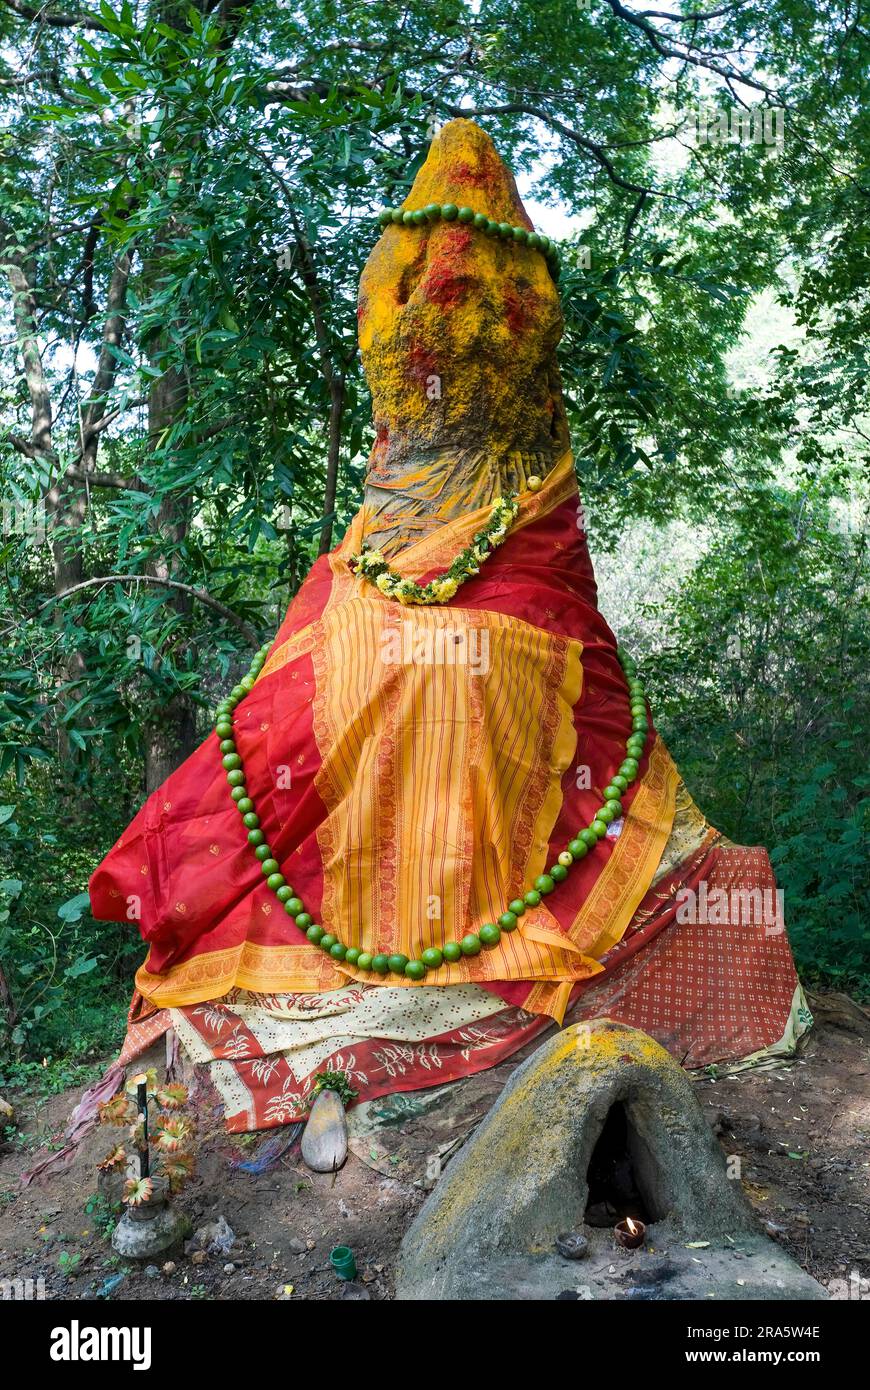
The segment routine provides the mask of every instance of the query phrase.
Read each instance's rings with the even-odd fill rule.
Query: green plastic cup
[[[348,1246],[337,1246],[331,1251],[330,1262],[334,1272],[339,1279],[350,1281],[356,1277],[357,1269],[353,1252]]]

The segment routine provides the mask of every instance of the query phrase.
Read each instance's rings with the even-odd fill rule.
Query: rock
[[[201,1250],[196,1250],[190,1256],[192,1264],[199,1266],[205,1263],[208,1257],[205,1251]]]
[[[162,1271],[163,1275],[170,1277],[175,1274],[177,1267],[176,1263],[172,1261],[167,1261],[162,1267]]]
[[[118,1171],[105,1171],[98,1169],[97,1174],[97,1191],[105,1200],[110,1207],[116,1206],[121,1203],[127,1178],[126,1170]]]
[[[583,1258],[588,1254],[589,1246],[588,1240],[582,1233],[576,1232],[560,1234],[556,1239],[556,1247],[560,1255],[569,1260],[577,1260]]]
[[[400,1252],[396,1296],[403,1300],[554,1300],[565,1291],[565,1262],[555,1243],[565,1230],[584,1235],[590,1247],[581,1282],[592,1298],[615,1299],[629,1296],[624,1286],[608,1276],[615,1254],[612,1229],[595,1229],[586,1222],[590,1189],[599,1209],[614,1192],[635,1190],[650,1247],[630,1255],[632,1298],[824,1299],[824,1290],[760,1232],[738,1182],[727,1179],[724,1155],[698,1103],[691,1081],[676,1061],[648,1035],[606,1019],[564,1029],[541,1046],[513,1075],[488,1115],[450,1165],[405,1235]],[[602,1189],[602,1173],[616,1184]]]
[[[133,1220],[129,1212],[124,1213],[112,1233],[111,1243],[114,1251],[125,1258],[141,1260],[150,1259],[165,1253],[180,1240],[181,1225],[179,1216],[170,1205],[165,1205],[158,1210],[151,1220]]]
[[[289,1240],[288,1246],[291,1251],[298,1254],[307,1253],[308,1245],[306,1241],[295,1237]]]
[[[320,1092],[314,1103],[303,1134],[301,1144],[302,1157],[307,1166],[316,1172],[334,1172],[341,1168],[346,1161],[348,1149],[348,1136],[346,1118],[343,1104],[336,1092],[327,1089]]]
[[[185,1246],[185,1253],[192,1256],[196,1253],[227,1256],[234,1243],[235,1235],[224,1217],[220,1215],[197,1229]]]
[[[223,1274],[230,1275],[234,1274],[236,1268],[234,1264],[230,1262],[223,1266]]]
[[[362,1301],[371,1299],[371,1295],[367,1288],[354,1283],[345,1283],[338,1297],[343,1301]]]
[[[816,1023],[822,1024],[865,1036],[870,1035],[870,1011],[844,993],[831,992],[822,994],[808,993],[808,1001]]]

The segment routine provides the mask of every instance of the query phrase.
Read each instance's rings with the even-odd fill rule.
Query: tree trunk
[[[17,1015],[10,986],[1,963],[0,966],[0,1007],[6,1012],[6,1024],[10,1032],[17,1019]]]
[[[333,375],[330,379],[330,412],[329,416],[327,468],[324,497],[324,514],[326,520],[321,532],[319,551],[320,556],[326,553],[331,549],[333,526],[333,515],[335,507],[340,456],[341,430],[345,399],[345,385],[343,377]]]
[[[179,692],[165,703],[144,728],[146,792],[151,795],[193,750],[196,742],[195,708],[186,694]],[[164,579],[174,578],[173,550],[186,536],[190,510],[188,501],[169,495],[162,500],[154,527],[166,544],[166,551],[157,550],[146,566],[146,572],[153,577]],[[149,397],[149,439],[152,449],[176,420],[186,404],[187,396],[186,382],[178,371],[171,369],[153,383]],[[171,592],[166,601],[184,615],[190,611],[190,600],[185,594]]]
[[[25,377],[31,404],[30,456],[49,467],[57,463],[52,442],[52,410],[49,388],[43,367],[38,339],[36,298],[28,268],[15,258],[10,258],[4,266],[13,292],[13,311],[18,343],[24,366]],[[85,507],[85,497],[81,485],[66,479],[59,479],[46,495],[47,520],[52,536],[55,594],[59,594],[82,578],[83,568],[79,534]]]
[[[13,293],[13,314],[19,350],[23,361],[25,378],[31,405],[31,427],[28,454],[45,468],[52,470],[57,464],[52,438],[53,416],[49,386],[43,366],[38,337],[37,299],[34,289],[35,271],[31,264],[11,255],[4,259],[4,268]],[[57,597],[84,577],[80,534],[86,507],[86,496],[82,484],[61,476],[44,498],[45,524],[51,537],[54,593]],[[61,682],[71,682],[83,677],[85,667],[81,651],[74,650],[66,658],[58,674]],[[70,752],[63,724],[57,719],[56,736],[59,755],[65,759]],[[31,533],[32,544],[39,546],[42,542],[39,516]],[[62,614],[58,611],[55,623],[62,625]],[[58,692],[58,701],[61,705],[64,697]]]

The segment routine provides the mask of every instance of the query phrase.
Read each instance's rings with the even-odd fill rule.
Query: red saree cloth
[[[143,995],[160,1005],[180,1005],[218,997],[236,984],[254,990],[326,989],[343,983],[341,969],[310,945],[267,889],[229,794],[214,733],[147,801],[89,882],[93,912],[99,919],[135,921],[150,951],[136,982]],[[450,608],[458,615],[500,614],[563,640],[582,643],[582,693],[573,711],[576,753],[561,782],[561,808],[550,833],[548,863],[595,813],[603,791],[621,762],[632,721],[615,636],[597,609],[597,595],[573,475],[561,478],[555,497],[531,512],[463,589]],[[322,761],[315,735],[315,662],[309,649],[264,674],[237,710],[237,740],[261,822],[284,872],[317,921],[324,889],[324,853],[318,835],[328,812],[315,781]],[[610,922],[622,913],[622,932],[650,881],[670,827],[667,776],[649,766],[663,746],[650,737],[635,785],[625,794],[625,820],[581,862],[546,901],[547,924],[594,957],[596,942],[613,945],[607,938]],[[340,582],[347,586],[346,546],[317,561],[289,609],[270,652],[321,619]],[[507,1003],[561,1016],[568,994],[558,1009],[533,993],[543,987],[541,975],[494,978],[499,950],[452,967],[455,977],[430,977],[429,983],[471,980],[497,992]],[[595,922],[581,922],[591,894],[615,854],[627,864],[601,899]],[[269,961],[262,977],[235,971],[242,951],[254,962]],[[284,788],[274,773],[278,765],[292,768],[292,784]],[[631,808],[646,788],[645,814],[635,824]],[[342,938],[342,922],[323,923]],[[571,978],[554,966],[552,980]],[[463,930],[475,930],[481,922],[468,919]],[[291,955],[280,947],[305,948]]]

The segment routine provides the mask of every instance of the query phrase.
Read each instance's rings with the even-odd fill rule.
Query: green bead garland
[[[580,830],[546,871],[535,879],[534,886],[520,898],[513,899],[496,923],[484,923],[477,932],[465,935],[461,941],[424,949],[419,959],[410,960],[403,954],[373,954],[347,945],[314,921],[293,889],[287,882],[266,840],[245,782],[243,764],[234,741],[233,710],[249,692],[262,669],[272,644],[268,642],[257,652],[248,674],[215,709],[216,727],[226,778],[248,839],[268,885],[283,908],[308,939],[336,961],[345,961],[363,973],[394,974],[416,983],[423,981],[428,973],[497,946],[503,933],[514,931],[526,909],[536,907],[566,879],[574,863],[584,859],[606,835],[609,824],[623,814],[622,798],[636,779],[649,732],[645,695],[633,661],[619,649],[618,655],[628,685],[633,727],[626,744],[627,756],[603,792],[602,804],[589,825]]]
[[[454,204],[438,204],[432,203],[421,209],[385,208],[377,216],[377,221],[382,228],[392,225],[419,227],[433,224],[439,221],[454,222],[472,226],[486,235],[529,247],[540,252],[544,257],[553,280],[558,281],[561,270],[561,258],[557,248],[548,237],[522,227],[503,222],[498,222],[468,207],[458,207]]]

